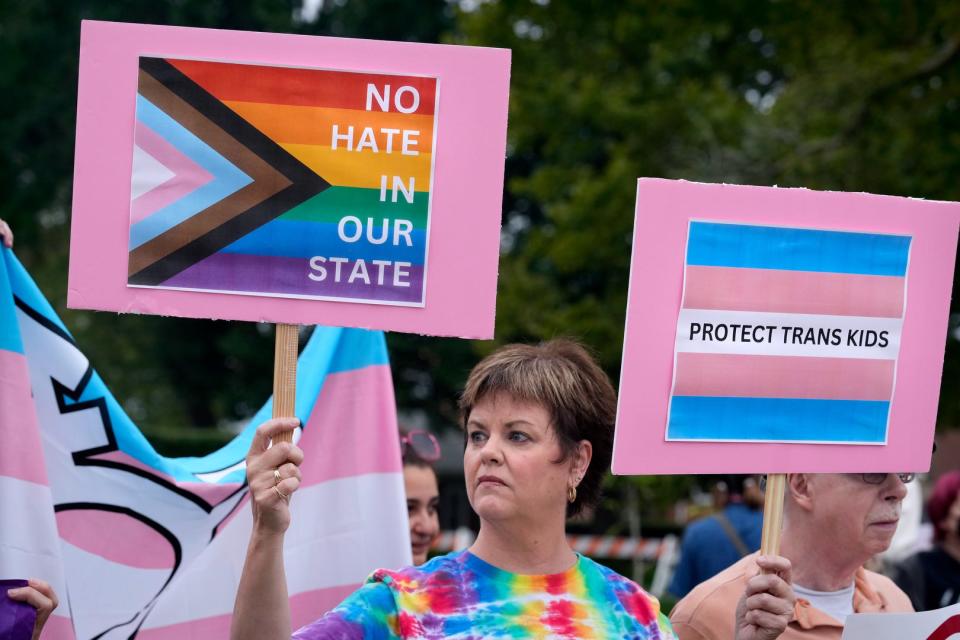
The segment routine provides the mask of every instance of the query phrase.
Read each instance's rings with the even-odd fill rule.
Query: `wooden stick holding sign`
[[[299,326],[291,324],[276,324],[272,418],[295,417],[296,380]],[[293,430],[280,432],[274,440],[278,442],[293,442]]]
[[[762,531],[761,550],[761,555],[778,555],[779,551],[782,528],[784,499],[786,479],[786,474],[779,473],[767,475],[764,504],[764,515]]]

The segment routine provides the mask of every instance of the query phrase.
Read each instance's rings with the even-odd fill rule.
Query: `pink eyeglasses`
[[[405,452],[406,447],[410,447],[417,457],[428,462],[434,462],[440,458],[440,449],[437,439],[430,433],[423,430],[414,430],[400,436],[401,454]]]

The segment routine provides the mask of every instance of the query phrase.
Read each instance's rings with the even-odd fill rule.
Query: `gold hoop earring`
[[[576,486],[569,486],[567,494],[567,498],[569,503],[573,503],[576,499],[577,495],[577,490]]]

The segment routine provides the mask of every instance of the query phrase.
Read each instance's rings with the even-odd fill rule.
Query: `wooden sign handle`
[[[783,516],[783,509],[786,480],[786,474],[768,474],[766,483],[761,548],[761,555],[779,555]]]
[[[276,324],[272,418],[295,417],[296,368],[297,364],[299,329],[297,325],[287,324]],[[293,430],[279,433],[273,440],[280,442],[292,442]]]

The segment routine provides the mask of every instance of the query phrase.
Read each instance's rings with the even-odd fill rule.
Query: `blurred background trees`
[[[112,390],[162,452],[198,454],[230,437],[222,428],[250,416],[271,391],[273,328],[249,324],[117,315],[65,309],[80,19],[94,19],[508,47],[513,59],[496,342],[478,343],[395,334],[388,337],[401,410],[440,429],[454,424],[456,394],[475,359],[501,343],[575,335],[593,347],[615,381],[619,373],[636,180],[640,176],[879,193],[960,201],[960,4],[922,0],[819,3],[801,0],[728,1],[466,0],[156,0],[86,0],[62,3],[33,0],[0,2],[0,189],[0,215],[16,230],[16,250]],[[949,339],[939,417],[942,430],[960,423],[960,343]],[[682,494],[684,480],[639,482],[644,497]]]

